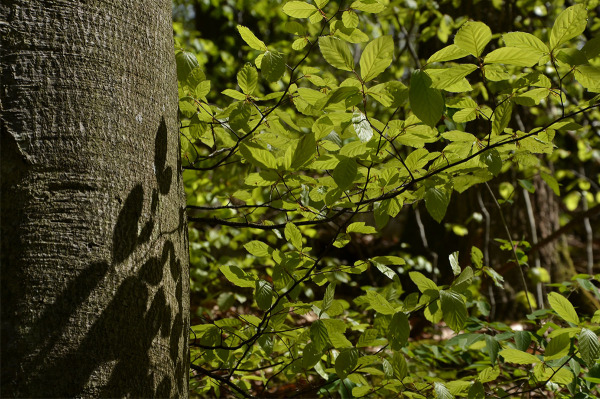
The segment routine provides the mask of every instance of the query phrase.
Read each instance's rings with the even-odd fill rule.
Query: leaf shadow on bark
[[[45,309],[28,334],[17,345],[29,347],[28,354],[34,353],[33,359],[22,359],[23,370],[15,372],[13,388],[6,390],[19,396],[74,397],[87,396],[112,397],[173,397],[184,393],[185,360],[180,350],[183,346],[185,315],[181,299],[183,294],[182,267],[173,242],[167,237],[185,227],[185,219],[180,211],[178,228],[169,232],[156,231],[160,199],[171,191],[173,168],[167,165],[167,128],[163,117],[156,132],[154,168],[156,179],[151,195],[150,216],[144,221],[143,207],[145,199],[144,186],[139,182],[131,189],[119,212],[112,236],[112,262],[93,262],[70,282],[54,302]],[[85,336],[74,349],[63,355],[50,353],[65,336],[67,327],[78,310],[104,282],[113,278],[119,279],[119,266],[137,251],[141,244],[156,241],[143,264],[121,282],[109,302],[94,321]],[[157,338],[168,344],[169,359],[157,359]],[[104,381],[99,388],[89,387],[91,379]],[[177,297],[178,307],[172,308],[167,297]],[[164,287],[175,285],[175,293]],[[162,246],[159,255],[151,255]],[[3,392],[7,376],[3,375]],[[112,363],[112,367],[107,368],[107,363]],[[39,387],[46,387],[42,393]]]

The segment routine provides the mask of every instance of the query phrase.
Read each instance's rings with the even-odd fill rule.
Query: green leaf
[[[492,366],[494,366],[496,362],[498,353],[500,348],[500,346],[498,342],[495,338],[491,336],[486,334],[485,336],[486,344],[486,348],[487,348]]]
[[[258,306],[260,309],[265,311],[269,309],[271,305],[273,297],[273,289],[267,281],[263,280],[257,280],[255,284],[255,291],[254,296]]]
[[[248,161],[255,166],[262,168],[269,169],[277,169],[277,162],[275,158],[272,153],[268,150],[257,144],[253,142],[248,141],[244,141],[240,146],[240,151],[243,156]]]
[[[580,355],[589,368],[593,367],[597,362],[600,355],[600,345],[598,337],[594,332],[586,328],[582,328],[581,332],[579,334],[578,338]]]
[[[440,91],[436,89],[432,88],[432,80],[426,73],[420,70],[415,70],[412,74],[409,91],[409,99],[411,108],[413,112],[421,121],[430,126],[435,126],[441,117],[444,109],[444,101]]]
[[[507,47],[511,47],[529,50],[530,51],[539,53],[540,56],[544,54],[549,53],[549,49],[540,39],[533,35],[529,33],[521,32],[511,32],[502,35],[503,39]]]
[[[502,168],[502,160],[500,155],[497,149],[493,149],[485,152],[481,154],[479,158],[481,162],[487,165],[489,172],[496,176],[499,174]]]
[[[488,367],[479,372],[478,376],[478,380],[482,383],[486,383],[492,381],[493,381],[499,376],[500,372],[499,367]]]
[[[245,244],[244,248],[251,254],[258,257],[264,257],[269,256],[273,253],[273,249],[265,243],[257,240],[253,240]]]
[[[590,65],[581,65],[576,68],[574,72],[575,79],[584,87],[590,91],[595,92],[600,92],[600,68],[595,67]]]
[[[337,374],[340,379],[346,378],[353,370],[356,366],[358,359],[358,349],[354,348],[342,350],[338,356],[335,361],[335,369]]]
[[[470,399],[484,399],[486,398],[485,391],[483,384],[479,381],[475,381],[471,387],[470,388],[468,392],[467,398]]]
[[[460,252],[456,251],[449,255],[449,260],[454,276],[456,276],[460,274],[461,273],[461,269],[458,261],[459,253]]]
[[[185,82],[187,79],[191,71],[200,65],[199,64],[195,56],[192,52],[180,51],[176,55],[177,79],[181,82]]]
[[[352,10],[347,10],[349,11],[344,11],[342,15],[342,21],[345,27],[352,29],[357,27],[358,25],[359,19],[357,13]]]
[[[584,4],[577,4],[566,9],[557,17],[550,34],[549,42],[552,50],[571,39],[581,34],[585,30],[587,22],[587,12]]]
[[[249,275],[237,266],[231,265],[225,265],[220,267],[220,270],[230,282],[237,286],[242,287],[246,287],[251,288],[255,287],[256,279]]]
[[[308,18],[319,10],[314,6],[305,2],[301,1],[290,1],[284,5],[282,9],[284,13],[288,15],[295,18]]]
[[[285,227],[284,233],[286,238],[296,249],[301,250],[302,248],[302,236],[300,231],[296,225],[292,222],[288,222]]]
[[[525,331],[515,331],[514,336],[516,347],[516,349],[523,351],[525,351],[528,349],[531,342],[531,335],[529,332]]]
[[[425,197],[424,196],[426,208],[433,219],[440,223],[445,215],[448,205],[450,201],[450,195],[444,190],[437,187],[431,187],[426,190]]]
[[[266,51],[263,58],[261,62],[261,71],[263,76],[266,80],[270,82],[274,82],[280,79],[283,75],[285,71],[285,62],[282,54],[278,52],[272,51]]]
[[[408,318],[405,314],[401,312],[396,312],[393,316],[390,322],[387,336],[390,346],[392,350],[399,350],[405,346],[408,340],[410,332],[410,326]]]
[[[315,366],[321,358],[323,354],[321,350],[318,350],[314,342],[310,342],[304,346],[302,360],[302,367],[308,370]]]
[[[458,332],[462,329],[466,321],[468,315],[467,314],[466,306],[464,301],[460,294],[452,291],[440,291],[441,306],[444,320],[453,331]]]
[[[238,25],[237,28],[238,31],[243,40],[253,49],[263,51],[267,51],[267,47],[264,42],[257,38],[252,31],[248,28],[242,25]]]
[[[369,122],[364,115],[360,112],[355,112],[352,119],[353,125],[358,137],[361,142],[368,142],[373,136],[373,130]]]
[[[408,372],[407,364],[403,354],[398,351],[394,351],[391,361],[391,365],[393,370],[394,377],[400,381],[401,381],[407,376]]]
[[[544,356],[545,361],[557,359],[561,358],[567,355],[569,351],[571,341],[568,333],[564,333],[553,337],[545,349]]]
[[[299,168],[311,160],[312,160],[316,152],[316,143],[314,133],[307,133],[299,140],[295,143],[295,147],[292,158],[291,164],[291,168],[295,169]]]
[[[527,49],[512,47],[502,47],[487,54],[484,59],[484,63],[491,64],[498,63],[526,67],[531,67],[537,64],[542,54]]]
[[[431,87],[435,89],[446,89],[460,82],[468,75],[477,69],[477,66],[472,64],[461,64],[463,65],[454,66],[450,68],[438,69],[428,69],[424,71],[432,78],[432,83]]]
[[[520,364],[530,364],[538,363],[542,362],[535,356],[526,352],[521,351],[516,349],[505,349],[501,351],[500,350],[499,355],[503,357],[506,362]]]
[[[369,290],[367,293],[367,298],[366,298],[370,305],[376,312],[387,315],[391,315],[396,313],[395,308],[381,295],[373,290]]]
[[[321,352],[328,346],[329,342],[329,338],[328,331],[325,325],[322,320],[317,320],[312,323],[310,330],[310,335],[311,339],[315,346],[316,350]]]
[[[498,135],[502,134],[510,122],[512,113],[513,106],[513,102],[509,100],[503,102],[495,108],[493,115],[492,130],[492,134]]]
[[[360,68],[361,76],[364,82],[367,82],[376,77],[388,67],[391,63],[393,58],[394,44],[391,36],[381,36],[370,42],[365,48],[360,59]]]
[[[330,308],[332,304],[334,299],[335,289],[335,283],[329,283],[325,293],[324,296],[321,308],[322,311],[325,312]]]
[[[552,309],[564,320],[571,323],[575,324],[579,324],[579,319],[577,314],[572,304],[564,297],[558,293],[552,291],[548,296],[548,301]]]
[[[228,122],[232,130],[236,131],[249,129],[248,124],[249,119],[251,116],[253,108],[249,103],[239,102],[235,108],[230,113]]]
[[[454,399],[454,395],[452,395],[448,388],[443,384],[439,382],[434,382],[434,387],[435,397],[438,399]]]
[[[254,92],[257,86],[258,80],[258,73],[254,67],[250,63],[246,63],[242,69],[238,72],[237,77],[238,84],[242,90],[245,94],[250,95]]]
[[[221,92],[221,93],[229,97],[239,100],[243,101],[246,99],[246,95],[243,94],[238,91],[230,89],[226,89]]]
[[[335,168],[333,172],[333,178],[335,182],[341,190],[344,190],[350,186],[354,180],[357,174],[358,169],[357,164],[355,159],[347,157],[343,157]]]
[[[455,44],[450,45],[445,47],[435,53],[427,60],[427,65],[436,62],[441,62],[453,60],[465,57],[465,56],[470,55],[468,51],[464,50]]]
[[[347,233],[373,234],[377,233],[377,231],[374,227],[365,225],[365,222],[354,222],[347,227],[346,230]]]
[[[454,44],[476,57],[480,57],[486,45],[488,44],[492,37],[492,33],[489,27],[485,24],[481,22],[467,21],[457,33],[454,39]]]
[[[319,45],[323,56],[328,63],[336,68],[343,70],[350,71],[354,70],[354,62],[353,57],[347,44],[341,40],[337,38],[329,36],[323,36],[319,38]]]
[[[451,286],[451,290],[460,293],[462,293],[467,290],[467,289],[472,282],[474,274],[472,268],[469,266],[467,266],[454,281]]]
[[[414,271],[410,271],[409,274],[410,279],[413,281],[421,293],[424,293],[429,290],[438,291],[440,290],[435,283],[430,279],[423,275],[422,273]]]

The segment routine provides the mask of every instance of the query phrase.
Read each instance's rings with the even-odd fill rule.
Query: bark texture
[[[167,0],[3,1],[0,6],[1,128],[1,207],[1,397],[186,397],[188,392],[188,366],[189,284],[184,192],[180,172],[177,120],[177,94],[171,24],[171,2]]]

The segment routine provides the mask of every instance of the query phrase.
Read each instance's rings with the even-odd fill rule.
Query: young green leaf
[[[357,348],[343,349],[338,356],[335,361],[335,369],[337,374],[340,379],[346,378],[353,370],[356,366],[358,359],[359,354]]]
[[[531,50],[527,49],[512,47],[502,47],[487,54],[484,59],[484,62],[488,64],[493,64],[495,63],[512,65],[524,67],[531,67],[537,64],[541,56],[541,54],[537,52],[532,52]]]
[[[310,330],[310,335],[311,339],[314,344],[317,351],[322,352],[329,344],[329,338],[328,331],[325,325],[322,320],[317,320],[312,323]]]
[[[407,342],[410,332],[410,325],[407,317],[403,312],[398,312],[393,315],[389,325],[387,338],[390,344],[391,350],[399,350],[405,346]]]
[[[425,202],[426,208],[433,219],[440,223],[445,215],[448,205],[450,201],[450,195],[444,190],[437,187],[431,187],[426,190],[425,197]]]
[[[434,382],[434,387],[435,397],[438,399],[454,399],[454,396],[447,387],[443,384],[439,382]]]
[[[329,283],[328,287],[326,289],[321,308],[322,311],[325,312],[330,308],[332,304],[334,299],[335,289],[335,283]]]
[[[303,368],[308,370],[315,366],[321,358],[323,354],[321,350],[318,350],[314,342],[310,342],[306,344],[303,350],[302,363]]]
[[[511,32],[502,35],[504,42],[507,47],[512,47],[516,48],[525,49],[538,54],[541,55],[549,53],[549,49],[540,39],[533,35],[529,33],[521,32]]]
[[[285,62],[282,54],[278,52],[272,51],[266,51],[262,60],[261,65],[261,71],[263,76],[266,80],[270,82],[274,82],[280,79],[283,75],[285,71]]]
[[[413,281],[421,293],[424,293],[429,290],[438,291],[440,290],[435,283],[430,279],[423,275],[422,273],[414,271],[410,271],[409,274],[410,279]]]
[[[464,50],[455,44],[450,45],[445,47],[435,53],[427,60],[427,65],[436,62],[441,62],[453,60],[465,57],[465,56],[470,55],[468,51]]]
[[[485,389],[481,381],[475,381],[471,386],[468,392],[467,397],[469,399],[485,399],[486,397],[485,393]]]
[[[529,332],[525,331],[515,331],[514,336],[515,343],[516,345],[516,349],[523,351],[527,351],[531,342],[531,335]]]
[[[421,121],[430,126],[435,126],[441,117],[444,109],[444,101],[440,91],[436,89],[432,88],[432,79],[423,71],[417,70],[412,73],[409,91],[409,100],[412,111]]]
[[[312,160],[316,152],[316,145],[315,136],[313,132],[305,134],[302,138],[295,143],[295,147],[292,158],[291,165],[291,169],[297,169],[299,168],[311,160]]]
[[[238,72],[237,77],[238,84],[242,90],[245,94],[250,95],[254,92],[257,86],[258,80],[258,73],[254,67],[250,63],[246,63],[242,69]]]
[[[557,359],[561,358],[567,355],[569,351],[570,345],[570,338],[568,333],[563,333],[552,338],[547,346],[546,346],[544,354],[544,359],[545,361]]]
[[[488,44],[492,37],[492,33],[489,27],[485,24],[481,22],[467,21],[457,33],[454,39],[454,44],[475,57],[480,57],[486,45]]]
[[[344,11],[342,15],[342,21],[345,27],[352,29],[356,28],[358,25],[359,19],[357,13],[352,10],[347,10],[349,11]]]
[[[590,368],[597,363],[598,359],[600,355],[600,343],[597,335],[592,331],[586,328],[582,328],[581,332],[580,332],[578,337],[579,347],[579,351],[584,361]]]
[[[364,82],[368,82],[376,77],[388,67],[391,63],[393,58],[394,44],[391,36],[381,36],[368,44],[365,48],[360,59],[360,68],[361,76]]]
[[[343,157],[335,168],[333,172],[333,178],[335,182],[341,190],[344,190],[350,186],[354,180],[357,174],[358,169],[357,164],[355,159],[347,157]]]
[[[292,17],[297,18],[307,18],[311,16],[319,10],[316,7],[303,1],[290,1],[284,5],[282,9],[284,13]]]
[[[277,162],[274,156],[270,151],[255,143],[247,141],[244,141],[240,146],[240,151],[244,158],[252,164],[258,167],[268,169],[277,169]]]
[[[182,51],[176,54],[177,79],[181,82],[185,82],[187,79],[191,71],[200,65],[199,64],[195,56],[192,52]]]
[[[463,80],[468,75],[477,69],[477,66],[472,64],[461,64],[463,65],[454,66],[450,68],[438,69],[426,69],[425,71],[432,80],[432,84],[431,87],[435,89],[447,89]]]
[[[365,222],[355,222],[347,226],[346,231],[348,233],[373,234],[377,233],[377,231],[374,227],[366,225],[365,226]]]
[[[383,314],[390,315],[396,313],[395,308],[381,295],[373,290],[369,290],[367,293],[367,300],[373,309],[377,312]]]
[[[256,279],[249,275],[237,266],[231,265],[225,265],[220,267],[220,270],[230,282],[239,287],[246,287],[251,288],[255,286]]]
[[[273,253],[273,249],[265,243],[257,240],[253,240],[245,244],[244,247],[249,253],[257,257],[262,257],[269,256]]]
[[[500,372],[499,367],[488,367],[479,372],[478,376],[478,380],[482,383],[486,383],[492,381],[493,381],[499,376]]]
[[[294,223],[290,222],[286,224],[284,232],[286,238],[296,249],[301,250],[302,248],[302,236],[300,231]]]
[[[558,293],[554,292],[548,293],[548,301],[552,309],[564,320],[571,323],[575,324],[579,324],[579,319],[577,313],[570,301]]]
[[[458,276],[461,272],[461,269],[458,261],[459,253],[457,250],[449,255],[449,260],[454,276]]]
[[[267,51],[267,47],[264,42],[257,38],[252,31],[248,28],[242,25],[238,25],[237,28],[238,31],[243,40],[253,49],[263,51]]]
[[[503,357],[506,362],[520,364],[530,364],[538,363],[542,362],[535,356],[526,352],[521,351],[516,349],[505,349],[501,351],[500,350],[499,355]]]
[[[258,306],[262,310],[268,310],[271,306],[272,301],[273,297],[273,290],[271,286],[267,281],[263,280],[257,280],[255,283],[255,289],[254,296]]]
[[[354,70],[354,62],[353,57],[347,44],[343,41],[337,38],[329,36],[323,36],[319,38],[319,46],[323,56],[328,63],[336,68],[343,70],[350,71]]]
[[[553,50],[562,44],[579,35],[585,30],[587,22],[587,12],[584,4],[577,4],[566,9],[557,17],[550,34],[549,44],[551,49]]]
[[[486,347],[490,356],[490,360],[493,367],[496,363],[498,352],[499,354],[500,345],[497,340],[493,337],[489,335],[485,334]]]
[[[391,365],[393,370],[394,377],[400,382],[407,376],[408,372],[407,364],[403,354],[398,351],[394,351],[391,361]]]
[[[359,112],[355,112],[352,119],[353,125],[356,132],[361,142],[368,142],[373,136],[373,130],[369,122],[363,114]]]
[[[463,328],[467,318],[467,311],[465,303],[461,295],[453,291],[440,291],[441,307],[444,320],[453,331],[458,332]]]

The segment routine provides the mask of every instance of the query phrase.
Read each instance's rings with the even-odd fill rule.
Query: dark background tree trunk
[[[0,7],[1,71],[2,224],[1,269],[2,366],[1,396],[50,397],[187,397],[188,388],[188,257],[183,188],[180,173],[177,119],[177,96],[171,24],[171,1],[71,1],[3,1]]]

